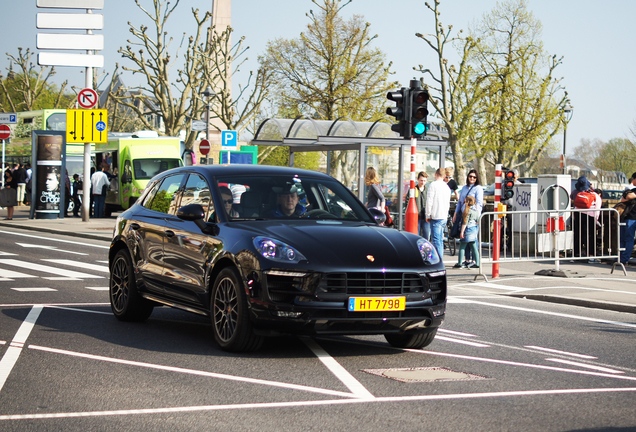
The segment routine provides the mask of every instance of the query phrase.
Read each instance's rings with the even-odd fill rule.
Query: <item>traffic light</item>
[[[409,89],[403,87],[398,91],[387,92],[387,99],[396,102],[396,106],[387,108],[386,112],[387,114],[396,118],[397,123],[392,125],[391,129],[396,132],[402,137],[406,138],[410,138],[410,128],[408,116],[409,110],[408,105],[410,105],[409,93]]]
[[[429,92],[423,89],[419,80],[410,80],[410,96],[411,100],[410,109],[410,116],[409,120],[413,137],[418,138],[425,136],[428,128],[427,121],[428,110],[427,105],[429,98]]]
[[[514,180],[515,175],[512,170],[506,170],[502,186],[502,199],[507,200],[514,196],[514,190],[513,190],[515,183],[515,178]]]

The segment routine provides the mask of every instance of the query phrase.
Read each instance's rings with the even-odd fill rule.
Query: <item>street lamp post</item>
[[[567,125],[572,117],[573,111],[573,107],[567,102],[563,109],[564,113],[564,138],[563,145],[562,164],[562,168],[563,174],[567,174],[566,155],[566,139]]]
[[[209,84],[201,94],[207,98],[206,115],[206,139],[210,142],[210,126],[209,122],[210,118],[210,102],[212,98],[216,96],[216,93],[212,89]],[[206,156],[206,165],[209,164],[209,152]]]

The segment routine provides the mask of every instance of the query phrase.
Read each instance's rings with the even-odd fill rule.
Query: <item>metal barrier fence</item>
[[[497,212],[482,212],[479,222],[479,241],[481,245],[478,249],[481,255],[479,262],[479,272],[475,279],[480,276],[487,280],[484,270],[486,264],[494,264],[539,261],[554,261],[556,269],[552,272],[563,272],[560,268],[560,260],[589,260],[593,263],[609,260],[613,261],[611,274],[617,265],[621,266],[623,273],[627,275],[624,265],[620,261],[620,222],[619,213],[613,207],[595,210],[572,209],[555,211],[546,210],[534,211],[507,211],[503,217]],[[500,250],[494,250],[493,233],[496,217],[500,215]]]

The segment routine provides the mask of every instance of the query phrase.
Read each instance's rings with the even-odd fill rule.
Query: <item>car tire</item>
[[[400,348],[406,348],[419,349],[430,345],[433,341],[438,330],[436,329],[428,333],[408,334],[384,334],[385,338],[390,345]]]
[[[154,307],[153,303],[141,297],[138,292],[133,270],[132,263],[129,252],[125,249],[121,249],[115,256],[112,262],[110,270],[109,296],[112,310],[116,318],[122,321],[133,322],[144,322],[151,314]]]
[[[231,352],[244,352],[258,350],[263,342],[263,337],[255,334],[250,321],[245,293],[236,269],[229,267],[222,270],[215,280],[211,297],[210,312],[213,329],[214,339],[223,350]]]

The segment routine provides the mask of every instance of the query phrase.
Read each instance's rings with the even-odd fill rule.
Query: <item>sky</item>
[[[636,27],[632,24],[636,13],[636,1],[630,0],[527,0],[528,8],[543,25],[542,39],[546,53],[563,57],[563,64],[557,68],[557,76],[563,77],[562,85],[567,90],[573,111],[567,130],[567,154],[584,139],[608,141],[613,138],[634,138],[629,129],[636,128]],[[425,5],[425,0],[354,0],[341,11],[344,16],[361,15],[370,23],[371,34],[378,34],[373,45],[382,50],[393,64],[394,78],[406,87],[410,79],[422,76],[412,68],[419,65],[435,70],[437,60],[434,53],[415,33],[430,34],[434,29],[434,17]],[[297,38],[309,22],[306,12],[317,7],[309,0],[232,0],[233,37],[245,36],[248,60],[242,67],[243,74],[233,80],[234,87],[251,70],[258,69],[257,57],[264,53],[268,41],[278,38]],[[1,53],[0,68],[4,76],[9,63],[5,53],[17,55],[17,47],[29,48],[35,52],[36,33],[49,32],[35,28],[36,13],[52,11],[36,8],[36,0],[0,0],[0,10],[5,20],[0,28]],[[104,0],[104,10],[95,12],[104,14],[104,30],[94,32],[105,36],[104,72],[113,72],[116,61],[123,65],[128,62],[116,51],[129,39],[128,20],[137,25],[150,23],[132,0]],[[468,29],[496,6],[497,0],[440,0],[441,21],[445,25],[453,25],[453,30]],[[168,30],[177,44],[183,32],[190,34],[194,23],[190,10],[195,7],[203,11],[211,9],[212,0],[181,0],[169,23]],[[84,67],[58,67],[53,82],[59,84],[66,78],[71,86],[84,87]],[[140,84],[137,77],[123,75],[126,85]],[[457,58],[448,47],[449,61],[456,63]],[[151,5],[150,0],[140,0],[143,5]],[[554,138],[559,143],[563,142],[562,135]]]

